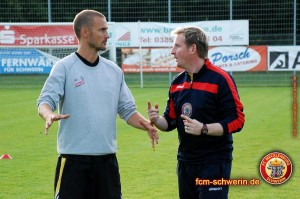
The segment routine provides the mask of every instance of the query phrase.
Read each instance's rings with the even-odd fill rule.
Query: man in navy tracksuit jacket
[[[201,199],[205,198],[209,199],[228,198],[228,186],[223,182],[230,178],[231,164],[232,158],[233,144],[232,134],[239,131],[243,128],[244,122],[243,106],[240,100],[234,80],[227,72],[215,66],[207,59],[208,47],[208,40],[206,34],[202,29],[195,27],[176,28],[172,33],[176,36],[172,52],[177,62],[177,66],[185,70],[175,77],[170,87],[167,105],[163,116],[159,116],[158,111],[158,105],[151,107],[150,101],[148,104],[148,115],[151,122],[159,129],[163,131],[170,131],[177,128],[179,140],[177,172],[178,176],[179,196],[182,199]]]

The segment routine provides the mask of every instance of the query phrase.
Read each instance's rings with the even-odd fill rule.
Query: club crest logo
[[[277,185],[285,183],[290,177],[292,173],[292,163],[289,158],[285,154],[278,152],[273,152],[268,154],[261,160],[260,167],[260,173],[263,179],[267,182],[274,185]]]
[[[182,114],[188,116],[189,118],[192,114],[192,105],[190,103],[186,103],[182,105]]]

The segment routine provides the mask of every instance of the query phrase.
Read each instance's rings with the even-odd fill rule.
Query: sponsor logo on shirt
[[[78,87],[84,84],[85,84],[85,80],[84,80],[83,76],[78,77],[80,78],[76,78],[75,77],[74,82],[75,87]]]

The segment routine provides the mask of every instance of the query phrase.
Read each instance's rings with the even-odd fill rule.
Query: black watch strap
[[[201,135],[207,135],[208,134],[208,130],[207,125],[203,123],[203,126],[201,130]]]

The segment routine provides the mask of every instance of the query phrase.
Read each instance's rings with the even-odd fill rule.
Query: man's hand
[[[38,108],[38,112],[41,117],[45,120],[45,135],[48,135],[49,128],[50,128],[54,121],[57,121],[61,119],[66,119],[70,117],[70,115],[68,114],[63,114],[65,115],[59,114],[57,114],[52,111],[49,105],[45,103],[45,104],[40,105]]]
[[[44,118],[45,120],[45,135],[48,135],[49,128],[50,128],[54,121],[57,121],[62,119],[66,119],[70,117],[70,115],[68,114],[64,115],[52,113],[47,114]]]
[[[199,135],[201,134],[201,130],[203,126],[203,124],[198,121],[194,119],[192,119],[185,115],[181,115],[181,118],[183,118],[183,120],[185,128],[185,132],[193,135]]]
[[[152,125],[154,124],[150,124],[152,123],[145,120],[140,119],[139,122],[143,127],[144,125],[145,130],[146,129],[151,140],[152,146],[152,147],[155,151],[155,144],[158,144],[158,141],[159,137],[157,131],[157,129]]]
[[[151,104],[148,100],[148,110],[147,108],[148,117],[152,124],[156,124],[155,123],[159,117],[158,103],[157,105],[156,103],[154,107],[155,108],[151,107]]]

